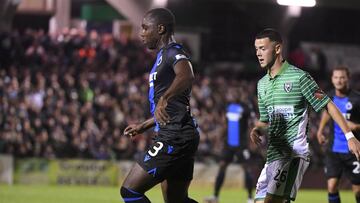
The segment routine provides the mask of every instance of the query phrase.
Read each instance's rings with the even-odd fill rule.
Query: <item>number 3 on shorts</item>
[[[162,149],[163,145],[163,143],[161,142],[157,142],[155,143],[159,145],[160,146],[155,146],[154,144],[153,148],[154,152],[150,149],[149,151],[148,149],[148,154],[153,157],[157,155],[160,150]]]

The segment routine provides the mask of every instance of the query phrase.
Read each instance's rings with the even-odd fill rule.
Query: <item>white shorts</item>
[[[257,183],[256,188],[255,200],[261,200],[265,199],[266,195],[269,194],[275,196],[282,197],[287,200],[295,201],[296,194],[301,184],[303,176],[305,172],[309,165],[309,158],[296,157],[292,159],[277,160],[270,163],[266,163],[262,170]]]

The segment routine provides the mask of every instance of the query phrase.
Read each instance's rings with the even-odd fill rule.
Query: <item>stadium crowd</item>
[[[41,31],[27,30],[22,36],[18,32],[0,33],[0,153],[12,154],[18,157],[70,158],[119,159],[131,159],[149,144],[154,133],[150,131],[146,132],[132,140],[128,137],[121,135],[125,126],[136,121],[140,121],[150,117],[147,94],[148,88],[148,72],[151,67],[154,56],[143,48],[140,43],[123,37],[115,38],[109,34],[98,34],[95,30],[88,33],[72,29],[64,31],[57,35],[49,35]],[[197,160],[213,159],[221,152],[225,130],[225,117],[226,102],[238,97],[253,109],[249,123],[249,128],[256,120],[256,79],[249,78],[237,79],[228,75],[220,75],[212,76],[197,72],[192,94],[191,109],[199,124],[201,131],[201,141],[199,147]],[[315,164],[322,162],[322,152],[316,141],[317,122],[312,122],[310,128],[310,143],[312,147]],[[253,153],[259,154],[259,150],[251,143],[249,147]],[[310,116],[319,116],[314,113]]]

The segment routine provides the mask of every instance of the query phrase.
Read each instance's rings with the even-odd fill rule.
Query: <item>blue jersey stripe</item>
[[[345,136],[340,127],[336,122],[333,123],[334,127],[334,137],[332,149],[333,152],[344,153],[349,153],[348,145]],[[347,97],[340,97],[334,96],[333,101],[340,111],[341,113],[346,114],[347,112],[346,105],[349,101],[349,98]]]
[[[240,146],[240,142],[241,130],[240,120],[242,116],[242,114],[244,110],[239,104],[230,104],[227,109],[227,115],[226,113],[228,127],[227,142],[229,146],[238,147]]]
[[[157,55],[157,59],[156,59],[155,63],[154,63],[150,73],[149,84],[149,93],[148,97],[150,104],[150,111],[153,116],[154,116],[155,111],[156,107],[155,101],[154,100],[155,96],[154,81],[155,83],[154,78],[153,76],[156,71],[159,61],[162,60],[162,50],[160,50]],[[158,132],[159,130],[159,124],[158,124],[155,119],[156,125],[153,131]]]

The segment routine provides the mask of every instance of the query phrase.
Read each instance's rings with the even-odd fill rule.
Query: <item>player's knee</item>
[[[338,189],[337,185],[328,185],[328,192],[331,193],[338,193]]]
[[[360,203],[360,192],[356,192],[358,193],[355,193],[356,202],[359,203]]]
[[[124,202],[129,203],[145,202],[149,202],[147,198],[143,194],[127,188],[125,187],[121,187],[120,190],[120,194],[124,201]]]
[[[286,200],[286,198],[282,197],[280,197],[268,194],[267,196],[266,194],[266,197],[264,201],[264,203],[281,203],[285,202],[287,203]]]
[[[329,180],[328,178],[327,184],[328,188],[328,192],[331,193],[337,193],[338,191],[338,183],[339,183],[338,179],[334,178],[330,178]]]
[[[355,196],[356,198],[360,198],[360,191],[355,191]]]
[[[245,174],[245,181],[246,187],[252,187],[253,183],[253,178],[251,174],[247,172]]]
[[[229,162],[225,161],[221,161],[219,165],[220,170],[226,170],[229,164]]]

